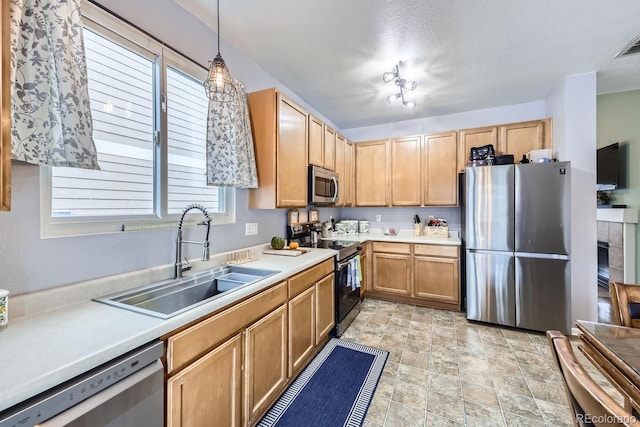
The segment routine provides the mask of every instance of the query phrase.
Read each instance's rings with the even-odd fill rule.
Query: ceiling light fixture
[[[415,102],[405,100],[405,92],[412,91],[417,87],[417,83],[414,81],[409,81],[401,78],[399,74],[399,70],[398,65],[395,64],[394,71],[390,72],[385,72],[383,75],[383,82],[388,83],[394,81],[395,85],[399,88],[400,92],[394,94],[387,97],[387,102],[391,103],[399,99],[401,99],[403,105],[410,109],[414,109],[416,105]]]
[[[213,61],[209,61],[209,67],[208,76],[204,83],[205,92],[210,99],[219,102],[229,102],[233,100],[235,91],[234,85],[227,66],[220,53],[220,13],[219,0],[217,0],[217,30],[218,52]]]

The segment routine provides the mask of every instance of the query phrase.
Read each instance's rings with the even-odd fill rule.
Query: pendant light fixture
[[[213,61],[209,61],[209,67],[208,76],[204,83],[204,87],[207,95],[211,100],[218,102],[229,102],[233,100],[235,92],[234,85],[227,66],[220,53],[220,13],[219,0],[217,0],[217,30],[218,52]]]
[[[405,92],[412,91],[417,87],[417,83],[414,81],[408,81],[400,77],[399,72],[399,68],[397,64],[394,68],[394,71],[390,72],[385,72],[383,75],[383,82],[388,83],[394,81],[395,85],[399,88],[399,92],[395,94],[391,95],[387,97],[387,102],[390,103],[398,99],[400,99],[403,105],[410,109],[414,109],[416,105],[415,102],[405,100]]]

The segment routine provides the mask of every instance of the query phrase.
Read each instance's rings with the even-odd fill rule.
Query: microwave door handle
[[[331,178],[334,183],[335,189],[333,197],[331,199],[332,202],[336,202],[336,200],[338,197],[338,193],[339,191],[338,186],[338,182],[336,178],[334,177]]]

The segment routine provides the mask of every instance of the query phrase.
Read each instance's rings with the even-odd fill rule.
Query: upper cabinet
[[[388,206],[390,201],[389,194],[390,159],[389,150],[389,140],[380,140],[355,144],[355,206]]]
[[[325,168],[333,171],[337,171],[336,166],[336,155],[337,157],[336,139],[337,135],[334,129],[324,123],[319,119],[312,115],[308,115],[308,164]]]
[[[391,140],[390,144],[391,160],[391,204],[394,206],[419,206],[421,202],[421,161],[420,157],[421,147],[421,137],[417,136]]]
[[[0,72],[1,76],[0,85],[1,94],[0,103],[0,211],[6,211],[10,210],[11,189],[10,185],[11,175],[10,150],[11,146],[10,141],[11,130],[10,111],[10,71],[9,28],[9,1],[3,1],[0,11],[1,52],[1,57]]]
[[[279,93],[273,88],[248,94],[248,101],[253,130],[259,188],[249,190],[249,208],[267,209],[271,208],[306,207],[308,203],[307,192],[307,170],[308,113],[299,106]]]
[[[453,206],[457,205],[458,197],[458,176],[456,167],[457,149],[457,136],[455,131],[423,136],[421,155],[422,169],[422,178],[423,204],[429,206]]]
[[[459,134],[458,172],[464,172],[468,161],[471,147],[478,147],[490,144],[494,146],[497,155],[505,155],[510,154],[514,156],[514,162],[519,163],[523,156],[531,150],[547,148],[552,148],[552,119],[547,119],[531,121],[494,126],[461,130]]]
[[[335,171],[338,175],[339,187],[337,203],[334,205],[337,207],[345,206],[346,196],[347,191],[346,172],[346,140],[342,135],[336,134],[335,143]]]
[[[498,134],[498,130],[497,126],[491,126],[489,127],[484,127],[471,129],[459,130],[458,170],[460,172],[464,172],[465,169],[469,160],[469,155],[471,147],[479,147],[491,144],[497,149]]]
[[[324,167],[324,125],[322,121],[311,115],[309,115],[308,157],[308,164],[322,167]]]
[[[325,124],[324,127],[324,168],[334,171],[336,167],[336,132],[330,127]]]

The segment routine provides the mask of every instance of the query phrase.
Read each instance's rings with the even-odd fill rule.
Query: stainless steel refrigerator
[[[468,319],[539,331],[555,329],[568,333],[571,329],[570,280],[570,162],[552,162],[548,163],[471,167],[465,170],[465,192],[466,306]]]

